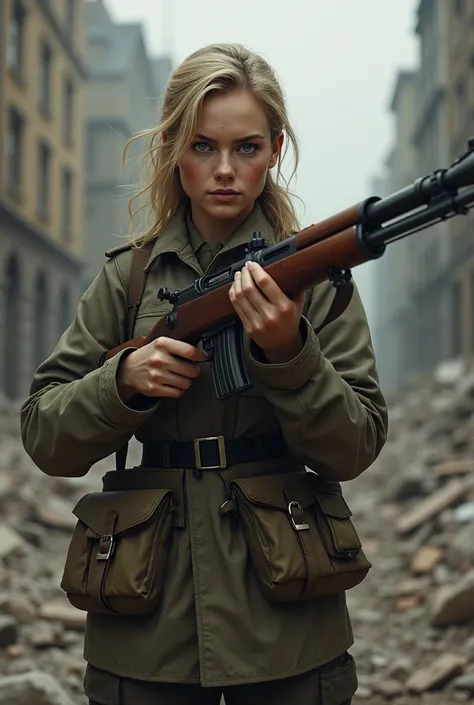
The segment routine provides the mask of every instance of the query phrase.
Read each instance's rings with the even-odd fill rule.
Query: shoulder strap
[[[354,289],[352,282],[350,282],[345,285],[337,289],[329,310],[327,315],[323,321],[317,329],[315,329],[315,332],[318,336],[322,329],[342,315],[350,303]]]
[[[146,280],[146,273],[144,270],[150,256],[153,245],[152,240],[139,248],[134,248],[132,254],[132,259],[128,290],[127,317],[127,329],[126,333],[129,340],[133,335],[133,330],[138,310],[144,291]]]
[[[133,248],[128,290],[126,329],[126,339],[132,338],[134,326],[138,310],[144,291],[146,280],[146,273],[144,270],[150,256],[153,245],[152,240],[139,248]],[[125,471],[126,465],[128,450],[128,442],[116,451],[116,470]]]

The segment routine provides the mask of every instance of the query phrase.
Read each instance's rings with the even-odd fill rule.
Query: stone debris
[[[435,626],[444,626],[452,624],[464,624],[473,619],[474,605],[474,569],[461,578],[457,584],[444,586],[438,589],[432,599],[433,612],[431,622]]]
[[[41,672],[31,671],[25,674],[11,675],[6,677],[0,678],[0,705],[73,705],[73,701],[52,676]]]
[[[474,702],[474,367],[457,361],[440,366],[435,372],[388,399],[390,414],[389,441],[374,465],[353,482],[344,483],[343,490],[366,553],[373,566],[363,583],[346,594],[354,629],[355,643],[351,649],[358,666],[359,688],[352,705],[453,705]],[[54,478],[43,475],[24,454],[18,435],[18,410],[0,402],[0,705],[87,705],[82,686],[85,665],[82,654],[85,613],[72,607],[59,587],[69,539],[76,520],[71,511],[82,494],[100,489],[102,474],[113,467],[114,458],[103,460],[83,478]],[[139,451],[132,443],[130,461],[136,463]]]
[[[439,657],[432,663],[412,675],[406,683],[408,690],[419,693],[425,692],[443,684],[448,680],[459,674],[464,668],[467,662],[464,657],[448,653]]]
[[[382,705],[387,702],[397,705],[454,705],[459,702],[474,703],[474,368],[466,362],[455,361],[441,366],[433,374],[415,382],[388,399],[390,418],[389,439],[380,456],[370,469],[355,480],[342,486],[353,515],[353,519],[373,568],[361,585],[346,594],[354,628],[355,643],[351,651],[358,665],[359,688],[352,705]]]

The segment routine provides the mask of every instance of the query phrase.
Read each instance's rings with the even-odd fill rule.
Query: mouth
[[[232,189],[220,189],[210,192],[210,195],[213,200],[222,203],[231,203],[241,194]]]

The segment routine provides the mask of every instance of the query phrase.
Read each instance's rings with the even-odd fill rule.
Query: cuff
[[[160,400],[139,395],[139,403],[136,404],[136,408],[126,405],[118,394],[117,383],[117,372],[122,359],[136,348],[126,348],[104,363],[101,369],[101,374],[99,382],[99,399],[104,415],[114,424],[124,426],[136,426],[138,422],[143,421],[154,413],[160,404]],[[135,396],[131,402],[136,401]]]
[[[297,390],[304,386],[312,376],[320,368],[322,356],[319,341],[312,327],[306,318],[302,317],[302,331],[305,342],[301,351],[295,358],[285,363],[276,364],[264,363],[257,360],[255,346],[251,342],[249,352],[250,368],[260,382],[270,387],[286,390]]]

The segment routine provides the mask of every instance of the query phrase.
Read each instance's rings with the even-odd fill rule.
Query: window
[[[59,292],[58,313],[58,336],[60,337],[71,323],[71,318],[70,311],[71,307],[69,290],[64,286]]]
[[[20,308],[21,294],[21,275],[19,262],[16,256],[12,255],[8,260],[4,272],[4,286],[2,306],[3,310],[2,338],[3,356],[3,366],[2,383],[3,391],[9,399],[16,399],[19,395],[19,371],[20,348],[22,343],[20,326],[21,316]]]
[[[63,130],[64,140],[67,145],[71,145],[73,138],[73,120],[74,98],[74,87],[70,79],[65,78],[64,82],[63,103]]]
[[[51,156],[51,151],[47,144],[40,141],[38,151],[38,179],[37,196],[38,200],[37,205],[38,211],[38,215],[43,219],[47,218],[49,212],[50,186]]]
[[[467,88],[465,79],[463,77],[457,84],[455,88],[455,97],[456,101],[455,105],[456,125],[456,130],[461,131],[465,122],[466,114],[468,110],[467,99]]]
[[[15,190],[20,189],[22,176],[22,164],[23,140],[24,122],[22,118],[16,110],[10,109],[9,122],[7,141],[7,182],[9,187]]]
[[[48,304],[49,306],[47,284],[45,274],[41,271],[36,278],[34,309],[34,321],[33,344],[34,366],[37,367],[44,361],[48,353],[48,331],[47,329],[49,317]]]
[[[62,175],[62,211],[61,222],[62,232],[64,240],[71,241],[72,221],[71,223],[72,215],[72,175],[70,171],[65,168]]]
[[[52,51],[46,42],[42,42],[40,49],[39,66],[39,83],[38,87],[39,97],[39,104],[41,109],[48,114],[50,113],[51,105],[51,81],[52,59]]]
[[[12,8],[8,31],[7,64],[10,70],[21,77],[23,62],[24,24],[25,16],[24,8],[20,2],[16,1],[12,3]]]
[[[462,317],[461,313],[462,301],[462,290],[460,282],[458,280],[452,284],[451,292],[452,318],[452,329],[451,354],[454,358],[458,356],[462,353]]]
[[[71,33],[74,29],[75,17],[75,4],[76,0],[66,0],[66,26]]]

